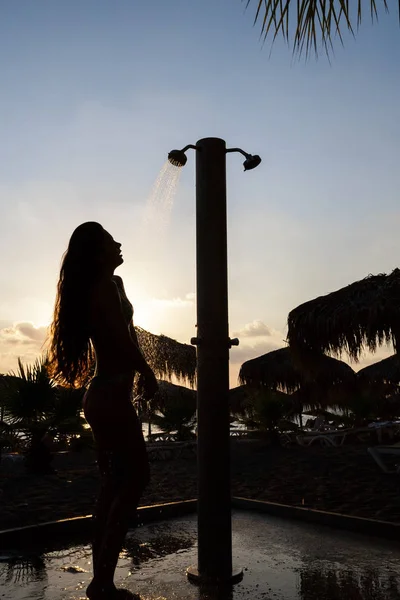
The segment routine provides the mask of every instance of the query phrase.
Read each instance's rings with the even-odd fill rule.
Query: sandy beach
[[[232,444],[232,494],[238,496],[276,502],[395,522],[400,522],[400,479],[395,475],[386,475],[381,472],[368,453],[365,445],[344,446],[339,448],[309,447],[273,448],[260,441],[247,442],[234,440]],[[2,468],[0,482],[0,529],[15,527],[92,513],[99,483],[95,454],[91,449],[79,452],[56,454],[53,463],[56,473],[42,476],[29,474],[20,468],[14,470]],[[141,501],[141,505],[196,498],[196,458],[191,452],[178,458],[151,461],[152,479]]]

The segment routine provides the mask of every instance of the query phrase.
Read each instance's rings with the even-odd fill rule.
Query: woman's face
[[[115,241],[113,237],[106,230],[104,233],[104,255],[106,264],[114,269],[123,263],[123,258],[121,252],[121,243]]]

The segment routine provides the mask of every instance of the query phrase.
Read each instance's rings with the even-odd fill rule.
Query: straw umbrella
[[[244,416],[248,410],[249,406],[253,404],[254,398],[259,392],[261,386],[243,384],[229,390],[230,411],[232,415]],[[277,392],[276,397],[284,401],[290,397],[288,394],[279,390],[272,390]]]
[[[304,371],[295,358],[289,347],[273,351],[243,363],[239,373],[239,382],[254,386],[263,386],[273,390],[279,390],[289,393],[296,413],[299,417],[302,426],[301,416],[304,406],[313,407],[342,406],[346,404],[349,394],[354,387],[356,378],[353,369],[342,361],[321,354],[313,356],[312,367]]]
[[[395,348],[400,337],[400,270],[396,269],[388,275],[384,274],[372,275],[329,294],[304,303],[290,312],[288,318],[288,341],[298,360],[304,363],[316,353],[326,352],[339,356],[344,350],[352,360],[357,361],[365,347],[373,352],[381,345],[392,342]]]
[[[400,413],[400,357],[396,354],[385,359],[381,360],[358,371],[357,375],[358,383],[359,395],[356,399],[356,403],[355,407],[357,410],[357,399],[360,404],[363,401],[371,407],[371,411],[377,419],[390,420],[395,417],[397,418]]]
[[[266,386],[272,389],[278,389],[288,393],[294,392],[305,384],[316,383],[326,387],[337,384],[346,383],[354,379],[354,372],[351,367],[342,361],[321,354],[313,357],[315,365],[312,377],[309,372],[301,371],[290,348],[286,347],[268,353],[243,363],[239,373],[239,381],[243,384],[262,386]]]
[[[174,339],[164,335],[157,335],[149,332],[141,327],[135,326],[136,337],[141,351],[157,377],[161,379],[165,379],[170,380],[173,376],[179,381],[186,381],[192,388],[196,380],[196,351],[193,346],[179,342]],[[93,359],[84,387],[88,385],[95,373],[96,364],[95,359]]]
[[[400,358],[398,354],[394,354],[394,355],[376,362],[358,371],[357,376],[361,381],[368,383],[379,383],[388,384],[396,386],[400,386]]]
[[[196,391],[190,388],[172,383],[168,381],[162,380],[158,382],[159,388],[157,395],[157,408],[162,411],[170,403],[177,401],[184,403],[193,408],[196,409]]]
[[[230,411],[232,415],[236,414],[240,415],[251,400],[253,395],[254,389],[249,385],[244,384],[233,388],[229,389],[229,397]]]
[[[173,376],[179,381],[186,381],[192,388],[196,380],[196,351],[194,347],[190,345],[181,343],[165,335],[155,335],[137,326],[136,325],[135,330],[140,348],[146,360],[151,367],[158,378],[170,380]],[[151,432],[151,419],[154,412],[158,407],[158,403],[167,397],[165,384],[155,399],[148,404],[147,401],[143,401],[140,395],[136,395],[136,406],[140,415],[148,417],[148,425],[149,435]],[[181,386],[174,386],[177,388]]]
[[[191,430],[195,422],[196,416],[196,403],[197,397],[195,390],[166,381],[159,381],[159,390],[154,400],[153,410],[153,414],[149,415],[149,435],[150,433],[150,420],[155,424],[165,431],[177,431],[178,439],[184,439],[191,436]]]
[[[194,385],[196,376],[196,351],[194,347],[190,345],[181,343],[171,338],[164,335],[155,335],[139,327],[135,327],[139,344],[144,356],[146,360],[152,368],[157,377],[170,380],[174,375],[178,381],[187,381],[191,387]]]

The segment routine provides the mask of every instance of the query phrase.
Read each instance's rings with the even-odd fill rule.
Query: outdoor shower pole
[[[190,580],[208,583],[233,582],[241,579],[242,571],[233,571],[232,562],[230,455],[229,361],[229,349],[232,343],[229,337],[228,324],[227,226],[226,212],[226,145],[224,140],[216,138],[203,138],[196,143],[196,252],[197,274],[197,337],[191,341],[197,345],[197,423],[198,485],[198,567],[190,567],[187,572]]]
[[[238,345],[238,339],[229,339],[228,322],[228,294],[226,192],[226,153],[238,152],[245,156],[244,171],[253,169],[261,163],[261,156],[249,154],[240,148],[226,149],[225,141],[218,138],[203,138],[194,145],[190,144],[181,149],[171,150],[168,155],[169,162],[176,167],[182,167],[187,163],[186,151],[190,148],[196,150],[196,255],[197,277],[197,336],[190,341],[197,346],[197,414],[198,516],[198,564],[187,569],[188,578],[192,581],[205,584],[234,583],[242,579],[243,571],[232,569],[231,489],[230,472],[230,417],[229,394],[229,350],[232,345]]]

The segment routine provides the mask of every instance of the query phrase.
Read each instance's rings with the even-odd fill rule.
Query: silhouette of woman
[[[63,258],[57,290],[53,322],[50,331],[49,370],[52,377],[59,383],[76,387],[84,386],[88,379],[91,365],[96,359],[96,371],[84,396],[83,405],[85,417],[91,427],[96,445],[98,464],[101,476],[101,487],[95,514],[95,529],[93,543],[93,578],[86,591],[88,597],[93,600],[119,600],[138,597],[126,590],[117,589],[113,580],[118,559],[129,524],[131,513],[136,510],[140,497],[149,480],[149,467],[145,444],[140,424],[131,400],[134,375],[138,371],[140,392],[149,399],[156,393],[158,385],[153,372],[145,360],[139,348],[132,320],[133,308],[125,293],[122,279],[114,274],[114,270],[123,263],[120,244],[97,222],[85,222],[74,230]]]

